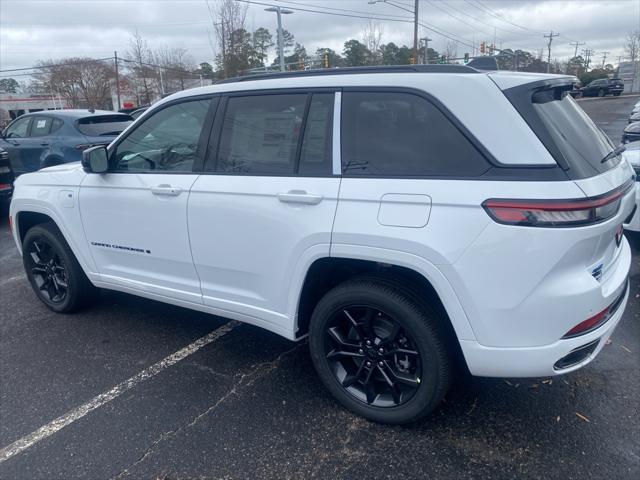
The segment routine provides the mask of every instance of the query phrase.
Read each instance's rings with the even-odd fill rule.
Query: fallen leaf
[[[558,415],[556,418],[556,422],[559,422],[561,417]]]
[[[605,345],[610,345],[612,342],[611,338],[610,338],[606,341]]]
[[[546,379],[541,382],[544,384],[551,385],[553,382],[553,380],[551,379]]]
[[[574,413],[581,419],[586,422],[590,423],[590,420],[585,416],[577,412]]]
[[[533,389],[538,388],[539,385],[537,384],[533,384],[529,387]]]
[[[477,401],[477,397],[476,397],[470,409],[466,414],[467,415],[469,415],[473,412],[476,407]]]
[[[628,352],[628,353],[632,353],[630,349],[623,345],[620,345],[621,347],[622,348]]]
[[[513,386],[512,383],[507,380],[504,380],[504,382],[510,386]]]

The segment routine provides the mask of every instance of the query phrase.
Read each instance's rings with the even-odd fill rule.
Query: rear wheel
[[[90,302],[95,296],[97,290],[87,278],[61,233],[52,222],[33,226],[26,234],[23,243],[23,263],[27,276],[36,295],[45,305],[55,312],[68,313],[75,311]]]
[[[447,344],[446,332],[439,319],[412,300],[412,296],[394,284],[372,278],[353,279],[334,288],[319,302],[312,316],[309,341],[312,358],[317,371],[324,384],[343,405],[358,414],[377,422],[399,424],[415,421],[429,414],[440,402],[449,388],[453,367],[452,356]]]

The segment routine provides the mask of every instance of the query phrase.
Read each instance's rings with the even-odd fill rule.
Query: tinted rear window
[[[344,174],[374,176],[456,176],[469,177],[482,175],[490,166],[484,157],[453,123],[433,104],[420,96],[408,93],[394,92],[345,92],[343,96],[342,113],[342,169]]]
[[[76,121],[76,128],[83,134],[89,136],[115,136],[122,132],[133,120],[129,115],[119,114],[112,115],[98,115],[82,118]]]
[[[619,157],[601,164],[602,159],[612,151],[615,147],[605,133],[597,127],[591,119],[565,90],[559,87],[535,92],[531,97],[533,110],[548,133],[545,137],[538,134],[552,154],[561,155],[571,171],[573,178],[584,178],[597,175],[611,169],[620,162]]]

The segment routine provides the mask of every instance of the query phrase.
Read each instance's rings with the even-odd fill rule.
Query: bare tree
[[[156,73],[151,65],[153,58],[152,52],[146,40],[136,31],[130,38],[129,45],[128,55],[133,62],[131,66],[137,95],[138,105],[150,105],[155,96],[153,82],[156,77]]]
[[[448,40],[446,43],[445,51],[445,55],[448,61],[449,60],[457,58],[458,41]]]
[[[166,44],[162,44],[154,49],[152,54],[153,64],[157,67],[158,74],[154,77],[157,85],[158,91],[166,93],[183,90],[185,85],[184,79],[194,78],[195,74],[191,71],[195,69],[195,61],[186,49],[177,47],[170,47]]]
[[[382,24],[379,22],[370,20],[362,29],[362,42],[367,48],[369,52],[367,62],[368,64],[375,65],[380,64],[382,60],[382,56],[380,48],[384,30]]]
[[[40,84],[43,90],[63,96],[73,108],[85,107],[90,108],[102,108],[111,109],[111,87],[115,79],[115,73],[113,67],[110,63],[83,57],[44,61],[39,63],[39,72],[34,75],[36,82]]]
[[[626,39],[626,43],[624,49],[627,57],[631,62],[635,62],[639,60],[640,56],[640,30],[636,30],[629,33]]]
[[[237,43],[238,39],[238,35],[233,33],[245,29],[245,24],[248,4],[242,4],[233,0],[219,0],[212,6],[207,2],[214,26],[216,37],[220,52],[220,63],[225,77],[234,72],[230,72],[230,58],[238,49]]]

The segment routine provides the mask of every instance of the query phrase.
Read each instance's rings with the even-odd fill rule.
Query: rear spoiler
[[[483,56],[481,57],[477,57],[470,61],[466,66],[474,68],[478,70],[490,71],[494,71],[499,70],[496,57],[487,56]]]

